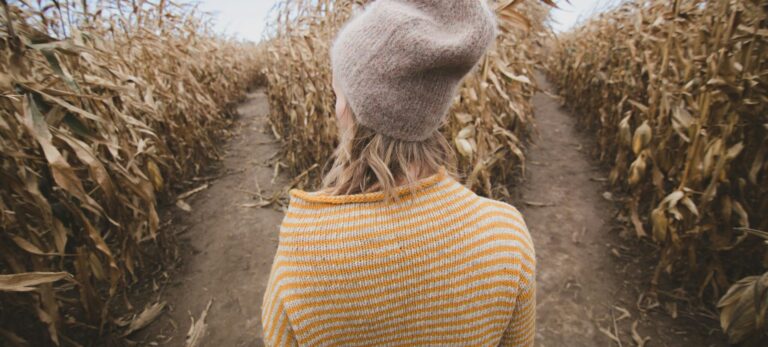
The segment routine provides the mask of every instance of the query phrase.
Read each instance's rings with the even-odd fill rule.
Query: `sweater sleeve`
[[[519,278],[519,289],[512,316],[500,342],[499,346],[510,347],[525,347],[534,346],[535,332],[536,306],[536,267],[535,254],[532,239],[525,225],[523,225],[523,237],[524,243],[521,248],[522,256],[521,260],[522,262],[521,272]]]
[[[527,282],[521,283],[521,290],[518,296],[513,315],[505,331],[499,346],[512,347],[534,346],[535,328],[535,322],[536,294],[535,281],[532,276]]]
[[[294,347],[298,345],[294,332],[284,307],[284,304],[275,285],[275,268],[273,267],[267,287],[262,306],[262,316],[263,340],[266,346],[271,347]]]
[[[289,346],[293,347],[298,346],[293,330],[283,308],[279,306],[279,310],[272,319],[263,321],[264,335],[264,342],[267,347],[285,347]],[[263,319],[268,319],[268,317],[263,317]]]

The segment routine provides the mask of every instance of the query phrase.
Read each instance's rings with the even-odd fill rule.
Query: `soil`
[[[178,211],[174,217],[177,222],[172,228],[183,233],[180,239],[180,270],[171,274],[171,284],[164,289],[161,299],[168,303],[168,310],[135,339],[143,340],[142,345],[154,343],[165,346],[185,346],[185,337],[192,323],[191,316],[197,321],[212,299],[206,319],[207,327],[205,336],[200,346],[262,346],[261,333],[260,308],[272,262],[277,247],[279,225],[284,217],[278,206],[252,207],[259,202],[258,194],[268,197],[288,183],[284,175],[274,176],[274,167],[269,163],[279,150],[279,145],[271,134],[266,131],[268,104],[264,90],[257,90],[248,94],[238,109],[239,118],[233,130],[233,136],[224,147],[224,157],[217,170],[219,178],[208,183],[209,187],[187,201],[192,208],[191,212]]]
[[[588,134],[578,131],[575,120],[562,110],[557,100],[546,93],[539,93],[533,99],[539,136],[529,150],[526,179],[517,189],[517,198],[513,202],[523,213],[535,242],[538,265],[538,299],[537,346],[639,346],[646,337],[645,346],[725,346],[715,320],[696,312],[680,301],[664,301],[660,304],[648,295],[638,300],[646,291],[656,258],[654,246],[637,239],[619,216],[617,203],[604,197],[607,172],[591,159],[592,141]],[[185,346],[185,336],[192,323],[190,316],[197,320],[212,299],[206,319],[208,325],[201,346],[261,346],[260,306],[276,247],[282,214],[278,207],[244,207],[256,202],[257,192],[263,188],[265,197],[284,187],[288,179],[280,174],[274,178],[274,168],[269,164],[280,148],[267,129],[268,102],[262,90],[249,93],[241,107],[234,138],[224,147],[226,153],[219,169],[222,177],[209,183],[209,187],[190,198],[191,212],[177,212],[175,230],[182,230],[180,259],[181,269],[170,275],[170,285],[163,289],[161,299],[168,303],[167,310],[144,331],[129,338],[146,345]],[[539,77],[542,89],[549,90],[548,84]]]
[[[717,328],[717,321],[694,311],[699,308],[663,298],[660,304],[647,292],[659,252],[652,245],[638,240],[633,229],[620,217],[619,206],[605,181],[608,171],[593,160],[594,141],[588,132],[578,129],[576,119],[563,110],[543,76],[537,77],[540,88],[548,92],[538,93],[533,99],[538,135],[533,145],[529,147],[526,179],[519,189],[520,198],[515,203],[524,215],[536,247],[538,284],[537,313],[537,346],[638,346],[646,338],[650,338],[644,346],[725,346],[724,338]],[[632,327],[635,323],[637,336],[633,338]],[[608,336],[613,335],[620,343]]]

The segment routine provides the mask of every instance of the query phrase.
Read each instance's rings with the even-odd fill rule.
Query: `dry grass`
[[[536,88],[533,80],[532,49],[544,30],[542,24],[549,8],[539,2],[489,1],[499,15],[502,31],[494,48],[466,81],[456,100],[444,130],[456,147],[467,185],[488,196],[509,197],[507,188],[522,172],[525,162],[524,145],[534,130],[530,100]],[[334,95],[332,90],[329,51],[336,32],[356,8],[366,1],[326,0],[310,1],[288,0],[281,3],[275,8],[272,39],[268,42],[268,93],[271,107],[270,120],[274,134],[284,142],[284,152],[277,164],[277,168],[287,168],[293,176],[303,177],[295,183],[302,187],[316,187],[323,167],[328,161],[337,142],[334,115]]]
[[[26,341],[34,345],[73,345],[72,336],[104,334],[116,328],[110,305],[149,260],[145,255],[154,246],[172,246],[158,225],[157,203],[200,172],[203,164],[218,157],[215,144],[229,122],[230,104],[241,96],[258,71],[254,46],[225,40],[212,34],[207,17],[194,13],[194,9],[163,1],[44,2],[32,4],[2,1],[0,13],[0,175],[2,182],[0,193],[0,296],[0,339],[15,342]]]
[[[639,237],[650,236],[663,247],[652,285],[658,285],[663,273],[676,274],[700,297],[719,298],[734,280],[765,268],[766,244],[747,230],[768,230],[768,97],[768,4],[765,0],[669,1],[655,0],[628,4],[592,20],[561,38],[556,47],[550,71],[568,105],[575,110],[581,123],[597,131],[600,158],[612,167],[610,181],[629,196],[625,207]]]

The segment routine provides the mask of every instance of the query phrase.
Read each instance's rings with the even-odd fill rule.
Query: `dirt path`
[[[246,207],[257,202],[254,198],[259,187],[270,197],[274,189],[280,189],[288,182],[281,175],[272,183],[274,169],[266,164],[280,149],[272,135],[264,132],[268,111],[268,103],[263,91],[259,90],[247,95],[247,99],[238,109],[240,117],[234,130],[234,136],[224,148],[225,155],[216,174],[223,176],[209,183],[209,188],[195,195],[189,202],[192,208],[191,213],[181,212],[175,229],[184,231],[180,241],[182,267],[160,299],[167,301],[170,309],[148,329],[146,344],[153,341],[165,346],[185,346],[185,336],[191,325],[190,315],[198,319],[210,300],[214,300],[207,316],[207,333],[199,346],[219,346],[223,347],[262,346],[261,337],[260,309],[263,295],[278,240],[278,229],[284,213],[273,208]]]
[[[528,153],[529,164],[526,180],[518,193],[521,197],[516,203],[524,214],[536,247],[538,263],[538,317],[537,346],[638,346],[632,336],[632,326],[636,321],[639,338],[651,338],[645,346],[724,346],[718,333],[710,335],[714,321],[702,326],[702,317],[689,317],[681,307],[678,318],[673,320],[659,308],[642,313],[638,307],[638,297],[645,291],[654,260],[652,248],[639,242],[626,228],[624,224],[616,222],[616,205],[602,196],[608,189],[603,182],[607,174],[589,158],[593,142],[587,134],[577,131],[576,121],[559,107],[557,100],[540,92],[533,100],[539,137]],[[545,90],[552,90],[542,76],[538,76],[540,86]],[[609,334],[616,336],[620,344],[610,338]]]
[[[639,336],[652,338],[646,346],[723,346],[721,339],[710,336],[710,327],[686,318],[684,314],[674,321],[658,308],[645,313],[638,311],[636,300],[645,287],[653,258],[646,254],[650,249],[629,236],[620,237],[621,224],[614,223],[615,205],[601,196],[606,189],[598,179],[606,175],[589,158],[590,139],[576,131],[574,120],[559,109],[557,102],[542,93],[533,98],[540,137],[529,153],[528,179],[518,191],[519,198],[516,204],[523,211],[536,244],[539,270],[538,346],[636,346],[631,337],[631,325],[637,321]],[[164,346],[183,346],[192,315],[197,319],[210,300],[214,300],[207,317],[208,329],[201,346],[261,346],[260,304],[277,243],[278,227],[283,213],[272,208],[247,208],[244,204],[253,203],[254,192],[260,187],[269,192],[285,185],[284,177],[272,182],[273,169],[266,164],[280,148],[264,130],[268,108],[265,95],[258,91],[250,94],[240,109],[241,116],[233,138],[225,148],[226,154],[219,170],[223,177],[210,183],[210,187],[191,198],[192,213],[182,213],[176,229],[183,230],[181,259],[182,267],[162,294],[162,299],[168,302],[169,310],[148,328],[143,341],[145,345],[153,341]],[[611,340],[607,334],[618,335],[621,345]]]

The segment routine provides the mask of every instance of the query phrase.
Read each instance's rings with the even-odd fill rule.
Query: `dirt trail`
[[[539,136],[529,150],[527,179],[517,193],[521,196],[516,203],[523,213],[535,243],[538,265],[538,317],[537,346],[636,346],[631,333],[632,324],[636,322],[639,338],[651,338],[645,346],[724,346],[719,334],[710,334],[714,321],[708,321],[703,326],[701,317],[690,318],[681,308],[677,320],[657,309],[643,313],[637,308],[638,297],[646,290],[650,273],[654,264],[653,248],[639,242],[623,223],[616,222],[616,204],[602,195],[609,189],[603,181],[608,174],[589,158],[594,143],[587,133],[577,131],[576,120],[562,110],[557,100],[541,92],[532,98]],[[550,91],[550,86],[540,74],[537,79],[542,89]],[[622,344],[613,341],[607,334],[616,335]]]
[[[595,179],[606,175],[589,158],[590,138],[576,131],[574,120],[559,109],[557,102],[542,93],[533,98],[540,137],[529,153],[528,179],[518,190],[519,199],[515,203],[524,213],[537,247],[539,295],[537,346],[619,346],[599,329],[615,333],[611,311],[618,327],[621,346],[633,346],[630,326],[638,320],[640,336],[652,338],[646,346],[720,346],[722,341],[709,336],[708,328],[683,317],[673,320],[657,309],[642,315],[636,307],[636,299],[646,285],[652,259],[633,237],[619,238],[620,224],[614,223],[615,205],[602,197],[605,187]],[[184,346],[184,338],[191,324],[190,315],[198,318],[210,299],[215,300],[207,316],[208,330],[201,346],[261,346],[260,305],[277,242],[278,228],[283,213],[272,208],[250,208],[241,206],[253,202],[254,192],[260,187],[269,193],[285,185],[285,177],[272,182],[273,169],[266,164],[280,148],[264,130],[268,109],[266,97],[261,90],[250,94],[239,110],[241,115],[234,137],[225,148],[226,154],[219,173],[222,177],[191,199],[192,213],[182,213],[175,228],[183,231],[181,260],[182,268],[161,295],[171,308],[146,330],[144,344],[154,341],[163,346]],[[623,308],[631,317],[624,317]]]
[[[222,177],[209,183],[209,188],[195,195],[190,202],[192,213],[181,212],[175,229],[184,231],[181,241],[181,270],[173,275],[172,283],[160,298],[168,302],[170,309],[149,328],[145,342],[154,341],[166,346],[185,346],[185,336],[191,325],[190,315],[198,319],[210,300],[214,299],[205,321],[208,325],[207,332],[200,346],[219,346],[223,347],[262,346],[261,335],[260,308],[273,257],[277,246],[279,225],[284,213],[273,208],[245,207],[259,201],[254,198],[260,186],[265,196],[270,196],[274,189],[281,189],[288,181],[281,175],[272,183],[274,168],[266,164],[280,150],[272,135],[265,132],[268,110],[267,98],[261,89],[247,95],[247,99],[238,109],[240,116],[233,131],[235,135],[224,148],[225,155],[216,173]]]

